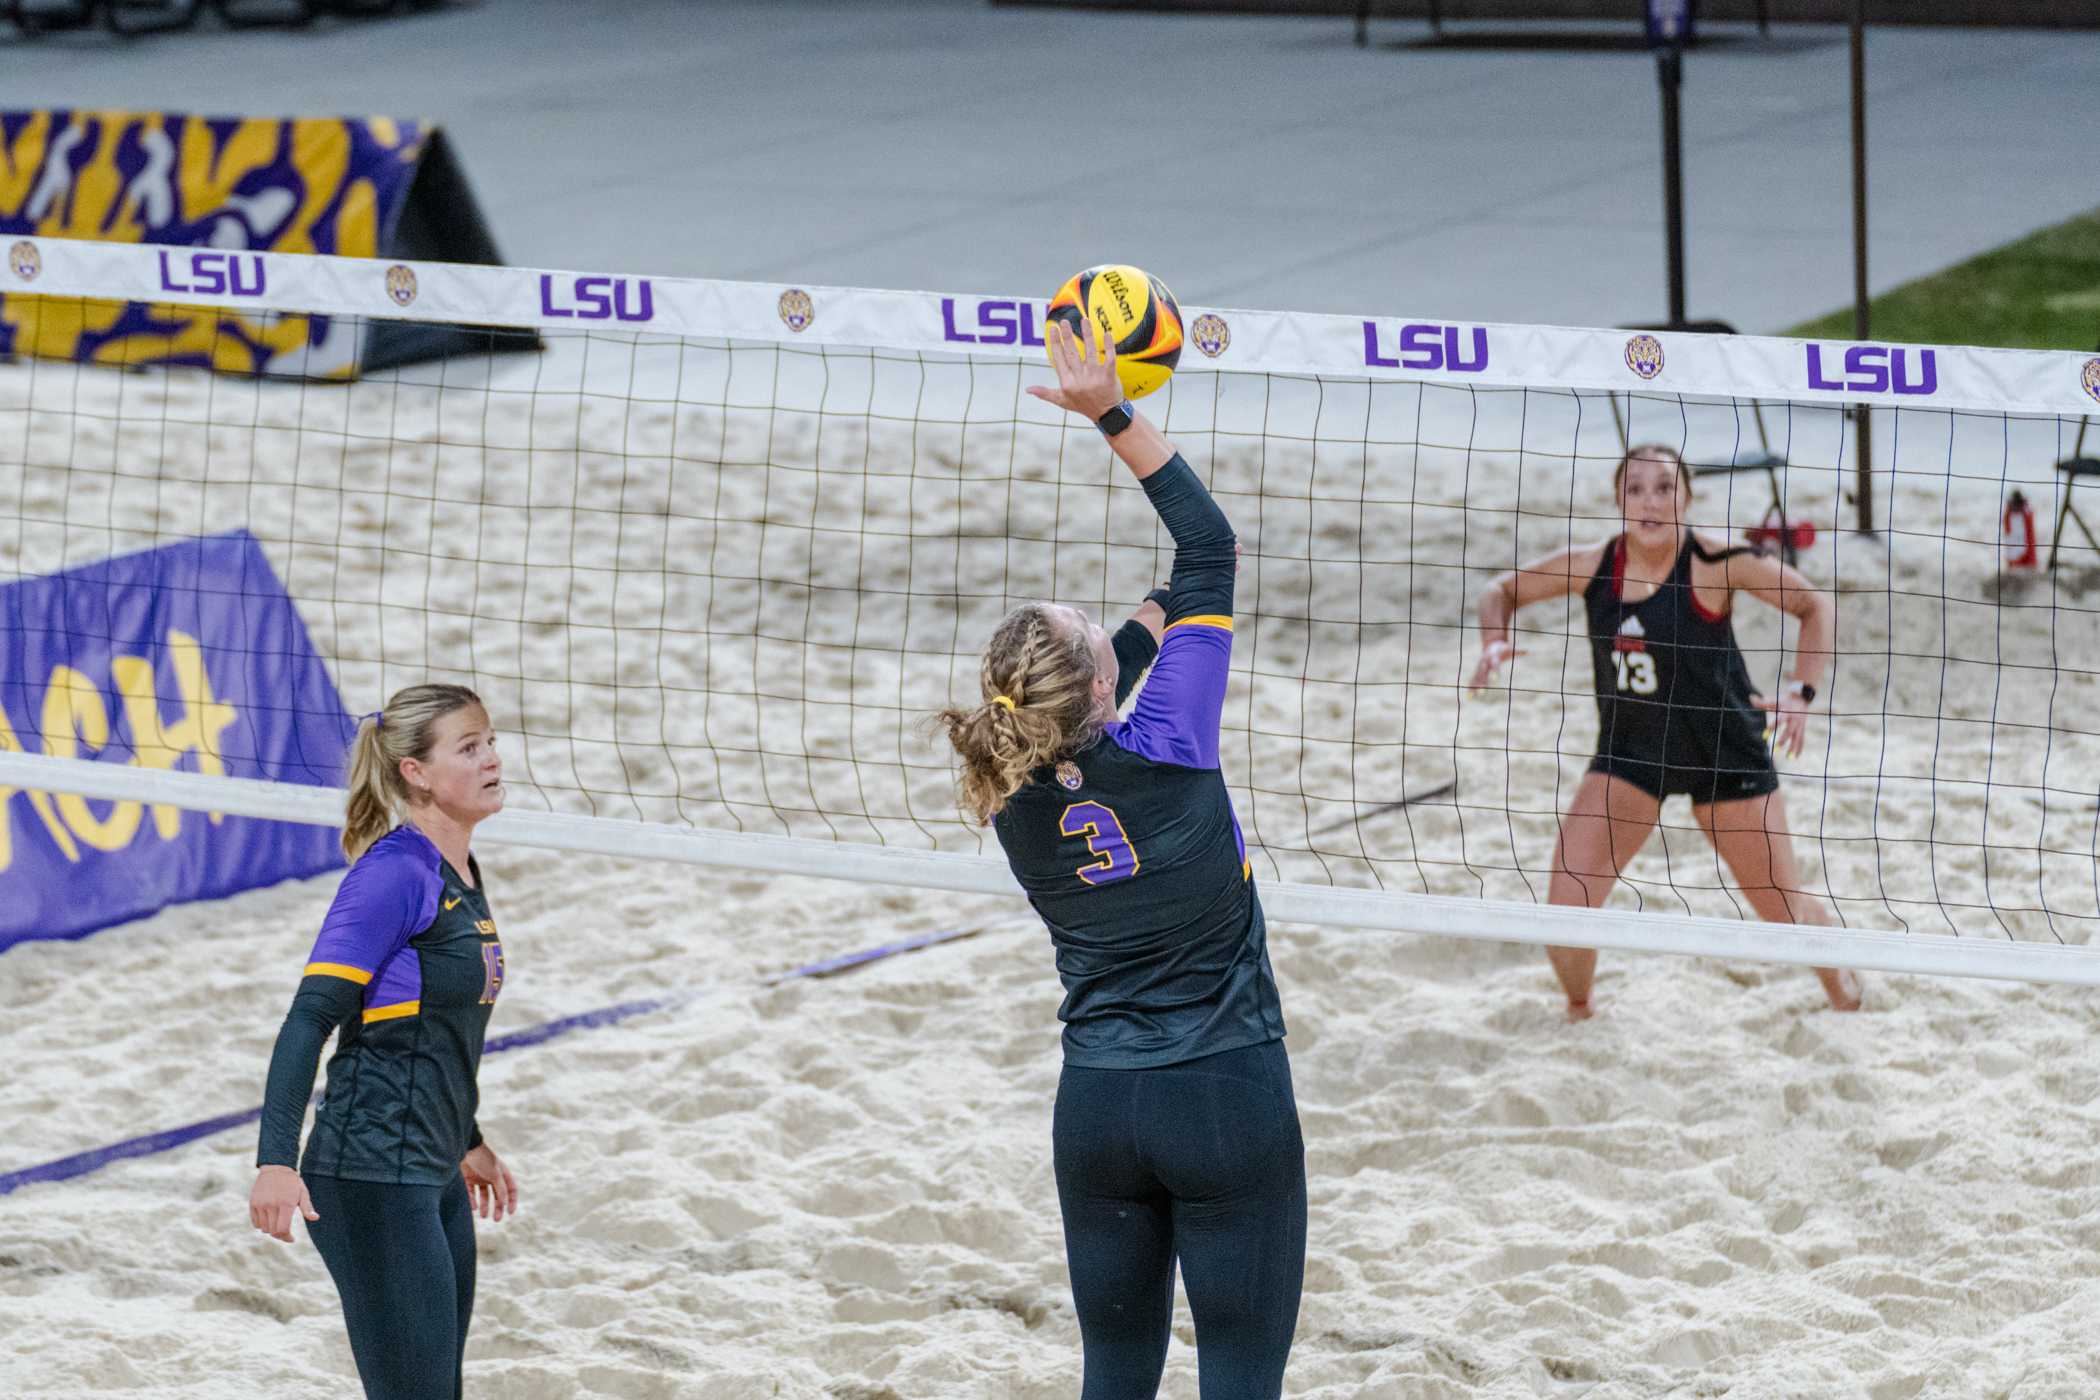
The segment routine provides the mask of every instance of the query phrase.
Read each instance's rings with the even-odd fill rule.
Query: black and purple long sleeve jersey
[[[1265,943],[1263,914],[1219,762],[1219,732],[1231,652],[1236,553],[1231,525],[1179,454],[1142,484],[1176,544],[1167,626],[1149,677],[1129,718],[1107,725],[1091,745],[1035,773],[995,818],[994,828],[1015,875],[1048,928],[1066,995],[1060,1011],[1066,1064],[1090,1068],[1152,1068],[1279,1039],[1286,1033]]]
[[[462,1156],[479,1142],[477,1073],[487,1024],[504,979],[503,952],[474,860],[469,885],[419,830],[403,825],[376,842],[346,873],[313,948],[272,1057],[261,1124],[258,1165],[296,1165],[305,1173],[383,1184],[445,1185],[457,1178]],[[299,1134],[320,1051],[330,1032],[337,1034],[324,1093],[302,1161]]]

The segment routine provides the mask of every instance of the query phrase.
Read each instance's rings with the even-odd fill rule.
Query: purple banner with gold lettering
[[[159,113],[42,110],[0,112],[0,233],[166,245],[163,288],[224,297],[221,307],[17,296],[0,298],[0,355],[29,354],[107,364],[180,364],[237,373],[339,377],[357,372],[357,328],[338,317],[238,309],[266,291],[261,261],[242,254],[262,250],[375,257],[388,245],[431,133],[425,124],[387,120],[212,118]]]
[[[153,768],[338,786],[352,724],[295,608],[253,535],[243,531],[179,543],[0,587],[0,749]],[[0,787],[0,950],[27,939],[76,937],[183,901],[216,897],[338,867],[343,859],[331,828],[201,813],[132,801],[109,802]]]

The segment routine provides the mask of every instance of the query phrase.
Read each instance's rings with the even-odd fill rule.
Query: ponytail
[[[352,863],[395,826],[409,805],[409,791],[399,769],[402,760],[427,760],[434,746],[436,722],[456,710],[483,704],[473,690],[460,685],[426,684],[407,687],[390,698],[384,709],[362,720],[352,741],[348,761],[348,795],[342,838],[343,852]]]
[[[1059,625],[1043,603],[1030,603],[1016,609],[1004,619],[986,647],[979,672],[983,701],[969,709],[948,708],[936,717],[963,763],[958,794],[959,807],[987,825],[1039,767],[1085,746],[1100,729],[1092,688],[1097,669],[1091,640],[1085,629]]]

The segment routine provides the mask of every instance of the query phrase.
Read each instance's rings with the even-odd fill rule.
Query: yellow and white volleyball
[[[1116,347],[1118,374],[1126,395],[1135,400],[1164,385],[1178,363],[1184,337],[1181,313],[1175,300],[1165,285],[1134,265],[1101,265],[1082,271],[1065,282],[1049,301],[1048,321],[1067,325],[1085,345],[1090,342],[1079,321],[1086,316]]]

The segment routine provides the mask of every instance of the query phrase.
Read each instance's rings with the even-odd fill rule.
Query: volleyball
[[[1118,374],[1126,395],[1135,400],[1163,386],[1178,364],[1184,336],[1179,306],[1165,285],[1136,266],[1100,264],[1068,279],[1050,299],[1048,321],[1067,325],[1086,342],[1079,323],[1082,316],[1091,317],[1116,347]]]

